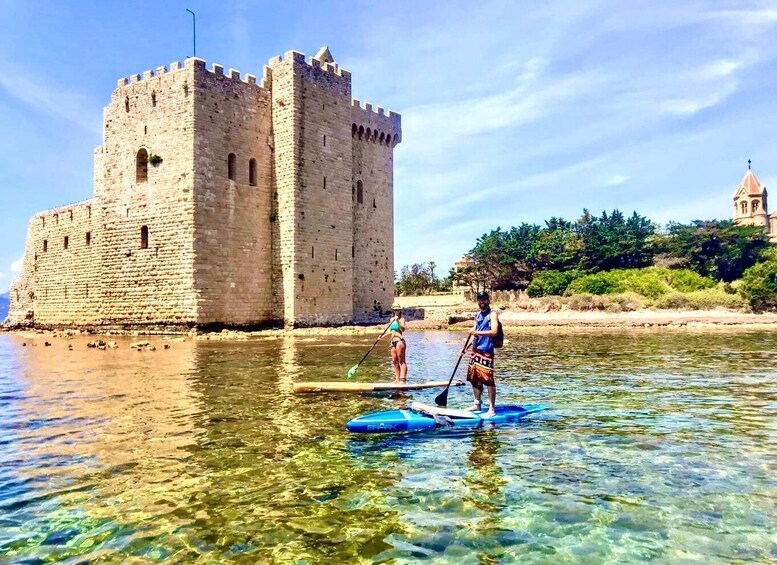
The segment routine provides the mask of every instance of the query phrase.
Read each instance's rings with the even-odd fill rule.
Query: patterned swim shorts
[[[494,375],[494,355],[477,351],[473,351],[470,361],[467,374],[467,379],[475,389],[482,390],[484,386],[495,386]]]

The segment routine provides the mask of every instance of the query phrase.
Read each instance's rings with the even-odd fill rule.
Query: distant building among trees
[[[756,225],[763,226],[767,231],[770,242],[777,243],[777,212],[768,213],[767,196],[767,190],[756,177],[751,168],[751,162],[748,160],[748,170],[736,190],[733,198],[734,204],[734,219],[738,225]]]

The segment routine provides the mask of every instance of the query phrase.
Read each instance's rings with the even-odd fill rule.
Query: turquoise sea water
[[[521,423],[492,429],[448,430],[407,437],[354,437],[346,433],[343,423],[358,414],[403,405],[409,396],[292,395],[294,381],[341,379],[372,342],[367,337],[287,338],[224,342],[182,342],[153,339],[158,351],[138,353],[122,338],[119,350],[86,349],[86,339],[35,341],[17,336],[0,336],[0,561],[30,563],[63,562],[492,563],[771,562],[777,558],[777,335],[769,332],[686,332],[511,334],[497,360],[499,399],[511,403],[546,403],[552,410]],[[465,336],[456,332],[408,333],[410,379],[447,378]],[[357,373],[361,380],[388,380],[387,342]],[[452,388],[448,404],[463,407],[470,401],[467,390]],[[439,390],[411,395],[430,403]]]

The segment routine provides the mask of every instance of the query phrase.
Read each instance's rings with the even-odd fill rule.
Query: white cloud
[[[0,279],[3,279],[5,276],[5,274],[1,272],[0,273]]]
[[[624,183],[630,179],[630,177],[626,175],[611,175],[605,179],[605,186],[611,187],[618,186]]]
[[[30,106],[46,114],[72,123],[91,133],[101,134],[99,104],[92,102],[87,95],[80,92],[70,91],[60,85],[52,84],[47,78],[34,75],[25,69],[17,66],[5,59],[0,58],[0,88],[21,102]]]
[[[13,262],[10,267],[10,271],[13,273],[19,273],[21,270],[23,261],[23,257]]]

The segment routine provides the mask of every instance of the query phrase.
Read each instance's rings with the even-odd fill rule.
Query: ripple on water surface
[[[293,381],[340,379],[371,343],[369,338],[283,338],[233,342],[171,342],[171,349],[137,353],[122,339],[119,350],[87,350],[85,340],[55,341],[51,348],[24,346],[20,336],[0,336],[0,558],[15,561],[86,560],[336,562],[576,562],[660,560],[765,561],[777,559],[777,482],[774,463],[777,459],[777,336],[769,333],[699,333],[689,332],[514,334],[497,358],[500,400],[512,403],[546,403],[553,409],[519,424],[480,430],[443,430],[415,436],[379,437],[348,436],[343,423],[361,413],[403,405],[407,396],[291,395]],[[461,344],[458,333],[420,332],[407,335],[411,379],[447,378]],[[359,380],[388,380],[387,352],[380,348],[359,371]],[[469,392],[452,389],[449,404],[463,407]],[[438,391],[423,391],[413,396],[430,403]]]

